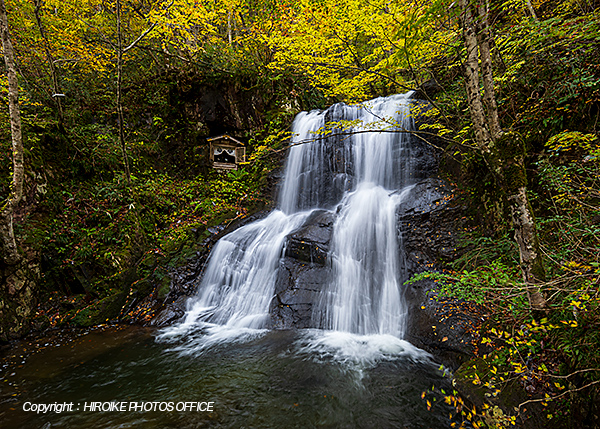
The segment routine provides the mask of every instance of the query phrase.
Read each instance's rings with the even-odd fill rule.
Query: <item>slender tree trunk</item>
[[[524,158],[524,144],[518,134],[511,132],[504,132],[501,128],[495,94],[490,46],[491,37],[488,19],[489,13],[489,4],[483,0],[476,6],[469,0],[460,0],[461,15],[460,19],[467,56],[465,64],[465,82],[470,112],[474,127],[476,143],[493,175],[498,186],[505,192],[515,233],[515,240],[519,248],[522,276],[524,281],[528,286],[528,295],[530,304],[533,309],[547,309],[547,303],[538,285],[546,279],[539,247],[534,219],[527,195],[527,182]],[[483,83],[483,95],[479,86]]]
[[[64,119],[64,115],[61,97],[59,96],[60,92],[57,73],[53,56],[49,47],[49,42],[41,18],[41,0],[33,0],[34,6],[35,6],[34,11],[39,32],[43,40],[44,48],[48,64],[49,64],[54,94],[54,100],[57,106],[59,118],[59,125],[62,126]]]
[[[485,109],[480,91],[479,66],[479,49],[477,37],[477,31],[471,9],[469,6],[469,0],[460,0],[461,12],[461,26],[463,30],[463,37],[467,53],[467,57],[465,63],[465,84],[471,117],[474,127],[475,135],[475,139],[479,149],[484,155],[485,160],[493,174],[496,175],[500,172],[495,164],[491,163],[493,158],[492,151],[494,147],[492,136],[488,127]]]
[[[15,265],[20,261],[20,257],[15,239],[13,225],[13,216],[15,209],[21,200],[23,193],[24,167],[20,110],[18,100],[18,85],[16,69],[14,58],[14,52],[9,33],[8,22],[4,0],[0,0],[0,30],[8,81],[8,91],[9,111],[12,141],[13,174],[10,194],[7,201],[0,209],[0,239],[2,243],[4,262],[10,265]]]
[[[527,5],[527,7],[533,19],[537,22],[538,18],[532,4],[530,0],[525,0]]]
[[[489,0],[482,1],[478,6],[479,18],[479,30],[477,33],[477,43],[479,48],[481,61],[481,73],[484,90],[483,100],[486,107],[491,137],[492,141],[497,141],[502,134],[499,118],[495,94],[490,44],[491,38],[489,23]]]
[[[229,9],[228,13],[227,30],[227,32],[229,45],[232,46],[232,35],[231,16],[231,12]]]
[[[116,0],[117,32],[117,86],[116,90],[117,106],[117,115],[119,140],[123,159],[126,178],[128,186],[131,187],[131,178],[129,164],[126,147],[124,132],[124,121],[122,97],[122,79],[123,57],[124,52],[121,25],[121,0]]]

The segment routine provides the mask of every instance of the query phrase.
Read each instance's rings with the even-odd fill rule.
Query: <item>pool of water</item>
[[[207,342],[214,334],[198,331],[164,339],[164,333],[145,328],[127,327],[90,331],[76,335],[56,334],[52,337],[18,345],[4,352],[0,391],[0,428],[92,427],[97,428],[186,428],[209,427],[252,428],[309,428],[313,427],[350,428],[450,428],[449,414],[452,410],[439,401],[429,410],[421,395],[432,388],[451,390],[448,380],[427,354],[400,340],[387,336],[362,337],[348,334],[319,331],[253,331],[235,339]],[[39,413],[25,411],[31,404],[73,403],[71,411]],[[91,402],[101,402],[106,409],[112,400],[124,411],[89,411]],[[132,402],[142,403],[157,402],[157,410],[132,408]],[[201,410],[182,410],[186,403],[211,402],[200,406]]]

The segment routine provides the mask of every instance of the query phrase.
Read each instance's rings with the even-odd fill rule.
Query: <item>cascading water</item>
[[[280,193],[279,208],[263,219],[240,228],[220,240],[213,249],[195,298],[191,299],[184,322],[160,331],[156,337],[146,328],[133,327],[88,333],[69,343],[59,334],[62,347],[51,347],[41,339],[39,350],[25,361],[24,352],[8,353],[17,357],[14,368],[3,373],[4,389],[0,393],[0,427],[94,427],[117,428],[137,426],[166,427],[451,427],[454,408],[440,400],[430,410],[421,395],[433,386],[451,390],[451,385],[427,354],[403,340],[405,310],[402,288],[405,275],[396,222],[397,205],[407,201],[417,172],[408,134],[400,132],[412,127],[408,96],[381,98],[356,106],[336,105],[325,111],[299,114],[293,125],[294,136]],[[305,281],[313,313],[303,313],[303,325],[320,329],[268,330],[276,318],[275,311],[293,311],[282,304],[280,287],[291,286],[284,292],[291,296],[301,289],[292,279]],[[294,257],[296,238],[315,227],[327,229],[327,251],[311,262]],[[82,411],[58,413],[27,413],[21,404],[51,403],[81,403]],[[136,404],[126,412],[88,412],[83,406],[103,404]],[[178,406],[213,403],[213,412],[181,411]],[[307,277],[293,277],[290,270],[296,267]],[[177,404],[173,411],[162,411],[165,404]]]
[[[181,334],[199,325],[220,339],[238,337],[239,333],[268,327],[269,305],[273,296],[279,261],[284,251],[286,236],[301,226],[315,208],[335,210],[338,216],[333,228],[332,246],[328,257],[331,267],[320,301],[314,304],[313,326],[324,329],[362,335],[388,335],[402,339],[406,312],[401,289],[404,277],[396,230],[396,208],[413,181],[410,152],[410,135],[402,130],[412,130],[409,94],[376,99],[356,106],[338,104],[324,111],[302,112],[293,123],[293,135],[279,200],[279,208],[264,219],[240,228],[220,240],[213,250],[196,297],[189,302],[187,315],[183,323],[165,332],[164,336]]]
[[[374,100],[352,111],[354,118],[362,125],[353,130],[350,140],[350,152],[354,167],[355,189],[345,195],[339,206],[339,213],[333,229],[333,244],[330,255],[332,266],[332,277],[321,299],[314,317],[320,321],[319,326],[326,329],[363,334],[388,334],[401,338],[404,328],[405,306],[400,287],[404,279],[397,241],[396,220],[396,207],[406,193],[394,193],[396,189],[406,188],[412,180],[409,134],[398,131],[413,129],[408,99],[404,95]],[[387,132],[369,132],[374,129],[383,129]]]
[[[404,331],[405,306],[400,287],[403,279],[396,237],[396,207],[403,194],[390,196],[390,191],[371,182],[366,182],[358,185],[357,189],[345,197],[341,204],[341,209],[333,230],[333,245],[330,257],[332,262],[332,278],[325,290],[314,314],[316,318],[320,318],[320,327],[337,331],[357,333],[362,335],[375,334],[389,334],[401,338]]]

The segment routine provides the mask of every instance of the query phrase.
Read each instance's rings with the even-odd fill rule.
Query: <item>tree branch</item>
[[[130,44],[127,47],[123,48],[122,52],[125,53],[136,46],[141,40],[145,37],[157,26],[158,22],[159,21],[156,21],[137,38]],[[173,0],[165,7],[165,12],[173,5],[174,1],[175,0]]]
[[[573,393],[580,391],[597,384],[600,383],[600,379],[595,381],[591,382],[579,388],[573,389],[568,390],[556,396],[547,398],[542,398],[529,400],[522,403],[518,405],[519,411],[522,406],[523,406],[530,403],[545,402],[553,401],[554,400],[566,395],[566,394]]]

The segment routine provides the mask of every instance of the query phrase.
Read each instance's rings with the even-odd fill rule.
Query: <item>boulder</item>
[[[271,303],[269,311],[270,315],[270,328],[274,329],[309,328],[314,327],[312,320],[312,306],[319,301],[322,287],[326,284],[329,274],[329,268],[315,263],[304,263],[289,257],[284,257],[280,263],[276,283],[275,295]]]
[[[301,228],[290,234],[287,238],[285,248],[285,256],[299,261],[321,265],[325,265],[327,258],[334,220],[334,213],[324,210],[316,210],[310,215]]]
[[[275,329],[308,328],[313,327],[312,318],[312,307],[320,298],[320,293],[323,287],[328,281],[330,269],[327,263],[327,258],[335,215],[332,211],[316,210],[307,219],[302,226],[286,237],[285,253],[280,262],[275,288],[274,296],[269,309],[271,327]]]

